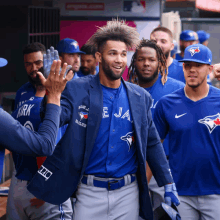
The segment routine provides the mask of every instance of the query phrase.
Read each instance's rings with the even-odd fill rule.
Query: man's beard
[[[181,52],[184,52],[186,47],[184,45],[180,45],[180,48]]]
[[[205,76],[202,81],[203,82],[196,84],[198,85],[190,85],[187,83],[188,86],[192,88],[196,88],[200,86],[205,80],[207,76]]]
[[[88,68],[82,67],[81,65],[80,70],[84,75],[88,75],[93,73],[95,70],[95,68],[91,67],[90,69]]]
[[[168,59],[170,52],[171,51],[168,51],[165,53],[164,54],[166,58],[167,59]]]
[[[156,70],[153,74],[152,76],[148,77],[146,77],[142,76],[142,75],[135,66],[135,70],[138,77],[138,81],[142,82],[143,83],[148,83],[152,81],[156,78],[158,77],[158,67]]]
[[[42,86],[42,84],[39,78],[39,76],[37,73],[36,78],[34,78],[30,77],[39,71],[40,72],[44,75],[43,71],[43,67],[42,67],[37,71],[34,71],[29,74],[28,75],[28,79],[31,84],[35,87],[38,86]]]
[[[112,80],[116,80],[120,79],[125,69],[126,68],[122,69],[122,70],[120,74],[118,75],[117,75],[112,71],[114,70],[111,70],[109,66],[105,61],[103,57],[102,58],[102,68],[104,72],[105,75]]]

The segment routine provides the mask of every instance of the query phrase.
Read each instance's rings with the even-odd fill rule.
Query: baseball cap
[[[174,48],[171,52],[171,56],[172,56],[177,53],[178,53],[182,52],[180,51],[177,43],[176,40],[173,40],[174,46]]]
[[[198,40],[198,37],[197,33],[191,30],[185,30],[181,32],[180,36],[180,40],[187,41],[193,41]]]
[[[207,40],[208,40],[210,36],[211,35],[203,30],[200,30],[198,31],[197,32],[200,43],[202,43]]]
[[[171,204],[173,205],[171,207],[165,203],[162,202],[160,206],[154,210],[154,220],[181,220],[181,218],[175,205]]]
[[[3,67],[7,65],[8,61],[6,59],[2,58],[0,58],[0,67]]]
[[[211,65],[212,61],[212,54],[211,50],[207,47],[201,44],[195,44],[187,47],[186,48],[184,52],[184,57],[181,61],[180,59],[179,62],[183,62],[190,61],[200,63],[207,64]]]
[[[58,43],[56,48],[59,53],[76,53],[85,54],[84,52],[80,51],[79,47],[78,42],[73,39],[67,38],[60,40]]]

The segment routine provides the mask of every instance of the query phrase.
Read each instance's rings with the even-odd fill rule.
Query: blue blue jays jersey
[[[24,126],[30,129],[31,130],[36,131],[38,130],[41,123],[40,110],[43,97],[38,97],[34,96],[36,97],[32,97],[23,104],[12,113],[12,116],[17,120]],[[17,171],[16,176],[18,179],[30,181],[36,173],[38,169],[36,157],[31,156],[27,156],[13,152],[13,158],[15,165],[16,171]],[[57,138],[57,142],[61,139],[61,135],[60,132]],[[18,146],[19,148],[19,143]]]
[[[21,87],[19,89],[16,94],[15,101],[15,109],[16,109],[20,106],[26,101],[30,99],[30,98],[35,96],[36,90],[34,86],[29,82],[28,82]]]
[[[184,76],[182,63],[179,62],[175,59],[174,58],[172,63],[168,68],[168,76],[175,79],[180,81],[184,83],[185,83],[185,79]]]
[[[154,116],[154,112],[157,104],[160,98],[177,90],[184,87],[185,85],[185,84],[179,81],[169,77],[167,77],[167,82],[163,85],[161,81],[161,75],[159,75],[157,80],[152,87],[146,88],[145,89],[151,94],[152,100],[151,113],[152,111],[152,117]],[[167,156],[169,155],[169,144],[168,137],[164,140],[163,144],[164,150]]]
[[[179,55],[181,54],[176,54],[176,58],[174,59],[178,60],[182,60],[184,58]]]
[[[21,87],[20,87],[16,94],[15,102],[15,106],[14,110],[15,110],[22,105],[28,100],[33,99],[35,96],[36,90],[34,86],[29,82],[28,82]],[[68,125],[64,125],[64,126],[60,128],[57,135],[57,139],[61,139],[61,138],[64,134]],[[76,78],[78,78],[77,76]]]
[[[220,130],[220,104],[219,100],[220,94],[220,90],[211,86],[207,97],[195,102],[186,97],[183,88],[171,94],[161,98],[156,107],[154,117],[155,124],[161,138],[164,139],[169,132],[169,146],[170,150],[169,155],[170,160],[169,161],[173,177],[177,187],[178,194],[183,195],[192,196],[214,194],[220,194],[220,180],[219,176],[220,172],[220,140],[219,136]]]
[[[37,131],[41,122],[40,113],[41,102],[43,98],[41,97],[32,97],[12,113],[12,116],[17,120],[23,125],[31,130],[36,131]],[[18,179],[27,180],[31,180],[34,175],[37,171],[38,169],[36,159],[36,157],[21,155],[22,154],[13,153],[13,159],[15,164],[16,172],[17,170],[16,176]],[[18,146],[19,148],[19,144],[18,142]]]
[[[126,89],[123,83],[121,83],[121,86],[117,89],[108,88],[102,85],[103,97],[103,109],[102,120],[100,125],[98,134],[86,169],[84,174],[92,174],[101,177],[112,177],[116,178],[121,177],[127,174],[131,174],[136,173],[137,167],[136,148],[134,142],[134,133],[133,120],[127,95]],[[82,115],[83,118],[83,112]]]

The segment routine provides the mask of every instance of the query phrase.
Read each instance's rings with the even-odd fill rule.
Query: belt
[[[96,187],[106,188],[109,191],[118,189],[124,186],[125,186],[125,182],[124,178],[120,178],[122,179],[116,179],[105,181],[97,180],[93,179],[93,185]],[[87,185],[87,181],[88,177],[87,176],[83,176],[82,180],[81,181],[82,183]],[[134,182],[136,180],[136,176],[134,175],[130,175],[131,179],[131,182],[130,183]]]

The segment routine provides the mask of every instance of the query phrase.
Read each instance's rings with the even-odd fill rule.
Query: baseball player
[[[59,206],[56,206],[48,204],[44,204],[44,201],[34,198],[31,194],[26,192],[27,191],[26,187],[27,183],[37,171],[37,163],[39,167],[45,159],[45,157],[39,157],[36,161],[36,158],[25,156],[14,152],[13,155],[16,171],[17,171],[16,178],[12,177],[12,179],[7,202],[7,209],[6,215],[8,220],[13,219],[25,219],[29,217],[34,215],[38,219],[43,216],[45,217],[45,213],[49,213],[48,211],[51,207],[51,210],[55,209],[54,214],[55,219],[60,215],[61,211],[66,212],[66,217],[71,216],[70,212],[71,203],[68,201],[61,205],[65,208],[59,210]],[[12,116],[15,118],[25,126],[33,130],[37,131],[39,126],[40,120],[40,104],[43,98],[35,98],[40,92],[40,97],[44,97],[45,93],[45,89],[43,88],[39,79],[37,76],[37,71],[43,67],[43,55],[45,52],[45,47],[41,43],[35,42],[37,43],[30,44],[25,47],[23,51],[25,68],[29,78],[29,82],[23,85],[18,91],[16,95],[15,102],[15,107],[18,107]],[[19,117],[19,113],[27,110],[29,106],[31,110],[34,106],[33,114],[20,115],[23,117]],[[60,127],[57,138],[58,142],[62,136],[65,132],[65,129],[61,128]],[[56,58],[58,60],[58,53]],[[23,189],[21,195],[21,188]],[[35,126],[31,125],[35,123]],[[37,211],[36,207],[39,208]],[[35,89],[38,88],[38,91]]]
[[[188,46],[185,50],[183,62],[184,74],[186,80],[186,84],[184,88],[177,91],[160,99],[156,107],[154,115],[154,121],[161,138],[163,140],[169,132],[169,141],[169,161],[171,170],[176,184],[181,203],[178,209],[183,220],[195,220],[202,219],[206,220],[215,219],[219,219],[220,214],[219,205],[220,201],[219,158],[219,136],[220,106],[219,102],[220,90],[207,84],[207,75],[212,72],[213,68],[211,65],[212,59],[212,53],[205,45],[198,44]]]
[[[85,54],[84,52],[80,51],[78,42],[73,39],[67,38],[66,38],[59,41],[56,47],[57,52],[58,50],[60,60],[61,60],[62,65],[61,66],[65,63],[72,66],[72,71],[74,72],[74,76],[73,79],[78,78],[77,74],[75,74],[79,71],[80,65],[80,56],[81,54]]]
[[[160,98],[177,90],[184,87],[185,84],[179,81],[169,77],[168,78],[165,72],[166,68],[166,58],[163,53],[161,48],[157,45],[156,41],[150,40],[150,41],[142,39],[135,52],[132,58],[131,64],[129,68],[128,78],[133,82],[144,88],[145,90],[149,92],[152,98],[152,102],[151,109],[152,115],[154,115],[154,111],[158,102]],[[164,202],[164,188],[158,186],[154,178],[152,178],[149,184],[149,188],[151,192],[151,197],[154,210],[162,203],[160,202]],[[169,151],[169,145],[167,137],[163,143],[164,151],[168,159]],[[149,166],[147,170],[148,183],[152,175],[150,171]]]
[[[0,134],[1,132],[0,139],[1,151],[5,148],[9,149],[10,151],[28,155],[45,155],[49,156],[53,153],[55,146],[59,122],[60,108],[60,99],[61,93],[65,87],[67,81],[71,80],[73,76],[72,72],[64,78],[64,74],[66,70],[66,65],[65,65],[59,76],[60,62],[54,61],[51,67],[51,72],[47,80],[46,80],[41,73],[38,73],[41,81],[44,86],[47,86],[48,94],[46,109],[46,113],[40,128],[39,128],[38,132],[34,132],[23,126],[16,120],[6,112],[2,109],[0,109]],[[0,67],[4,66],[0,59]],[[19,147],[14,144],[19,142]]]
[[[190,45],[197,44],[198,42],[198,37],[197,33],[191,30],[185,30],[181,32],[180,37],[180,48],[181,52],[178,54],[176,54],[176,60],[182,60],[184,56],[184,52],[185,48],[189,46]]]
[[[106,26],[101,27],[90,39],[88,43],[98,48],[96,55],[99,65],[99,74],[86,76],[69,82],[66,89],[62,95],[62,106],[61,125],[68,123],[68,127],[65,134],[56,147],[54,154],[46,159],[43,166],[28,185],[28,190],[38,198],[54,204],[60,204],[75,193],[76,197],[76,202],[74,206],[74,220],[101,219],[137,220],[139,214],[145,219],[153,220],[153,216],[146,177],[146,160],[147,160],[159,185],[166,188],[166,197],[169,202],[179,203],[178,198],[166,158],[152,119],[150,107],[152,103],[150,96],[144,89],[136,85],[125,82],[121,77],[127,64],[127,48],[139,44],[139,35],[136,29],[128,26],[124,21],[108,21]],[[45,177],[45,169],[49,175]]]
[[[99,71],[99,69],[97,65],[96,67],[97,61],[95,55],[95,54],[97,51],[97,49],[93,47],[89,46],[91,45],[84,44],[81,48],[81,52],[82,51],[86,54],[82,54],[81,57],[81,64],[79,72],[77,72],[77,76],[80,77],[82,77],[90,74],[93,75],[97,74]]]
[[[209,33],[208,33],[203,30],[201,30],[197,31],[197,32],[199,40],[199,43],[204,44],[202,45],[208,46],[210,35]]]
[[[173,50],[174,46],[173,39],[173,35],[171,31],[168,28],[164,27],[157,27],[159,28],[155,28],[151,33],[150,38],[151,40],[155,40],[157,43],[161,48],[166,58],[166,65],[168,68],[168,73],[169,77],[170,77],[185,83],[185,82],[182,65],[177,60],[172,58],[171,55],[171,51]]]

